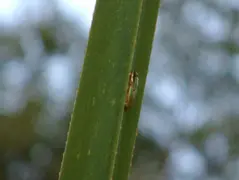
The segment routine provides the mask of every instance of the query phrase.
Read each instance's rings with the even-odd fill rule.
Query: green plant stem
[[[136,42],[139,19],[142,4],[142,0],[97,0],[91,29],[82,73],[68,134],[65,151],[59,176],[59,180],[110,180],[112,179],[121,125],[123,117],[123,113],[125,97],[128,81],[128,74],[132,67],[133,56]]]
[[[137,128],[144,91],[146,79],[148,71],[149,61],[150,63],[150,57],[152,46],[156,25],[158,14],[159,7],[160,3],[160,0],[143,0],[141,15],[137,35],[136,48],[134,56],[134,61],[133,68],[138,72],[139,76],[139,84],[137,96],[135,102],[133,106],[129,111],[125,113],[123,120],[118,151],[117,156],[114,173],[114,180],[127,180],[129,175],[135,142],[137,134]]]

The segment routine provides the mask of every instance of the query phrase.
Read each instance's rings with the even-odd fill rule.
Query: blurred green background
[[[139,135],[137,139],[130,180],[239,180],[239,144],[237,140],[239,129],[239,1],[233,0],[163,0],[161,6],[155,37],[143,106],[139,124]],[[95,0],[33,0],[29,1],[17,0],[0,1],[0,180],[53,180],[57,179],[73,104],[82,66]]]

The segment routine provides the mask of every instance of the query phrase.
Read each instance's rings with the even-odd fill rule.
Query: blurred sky
[[[29,13],[30,12],[32,20],[35,21],[41,21],[42,16],[41,12],[42,10],[43,9],[39,7],[43,7],[46,8],[45,4],[50,2],[46,0],[0,0],[0,27],[2,24],[5,28],[9,29],[21,23],[21,21],[24,21],[24,17],[26,14],[26,9]],[[87,32],[88,32],[91,22],[94,9],[95,1],[96,0],[52,0],[52,2],[56,2],[58,7],[59,7],[59,10],[65,13],[65,15],[72,19],[77,20],[82,25],[83,22],[83,27],[86,33]],[[23,18],[18,18],[21,17]]]

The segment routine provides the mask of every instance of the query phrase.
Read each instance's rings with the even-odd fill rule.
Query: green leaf
[[[80,84],[78,90],[69,130],[59,178],[61,180],[72,180],[76,179],[83,180],[112,180],[113,172],[123,116],[125,96],[128,83],[128,75],[132,67],[132,63],[137,35],[137,31],[141,10],[142,0],[98,0],[96,4],[93,20],[88,43]]]
[[[133,106],[129,111],[125,113],[123,121],[120,139],[115,168],[114,175],[114,180],[127,180],[130,169],[137,132],[137,127],[140,114],[141,106],[144,93],[145,84],[148,71],[149,62],[156,25],[158,14],[159,7],[160,3],[160,0],[143,0],[142,10],[141,14],[140,19],[136,44],[136,48],[134,58],[134,63],[133,68],[138,72],[139,80],[139,84],[137,96],[135,102]]]

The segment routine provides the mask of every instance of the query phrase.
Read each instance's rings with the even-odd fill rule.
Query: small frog
[[[136,96],[137,92],[138,85],[139,81],[138,74],[136,71],[131,71],[133,72],[130,72],[129,76],[128,85],[127,89],[125,102],[124,107],[124,111],[127,111],[132,105],[132,103]]]

